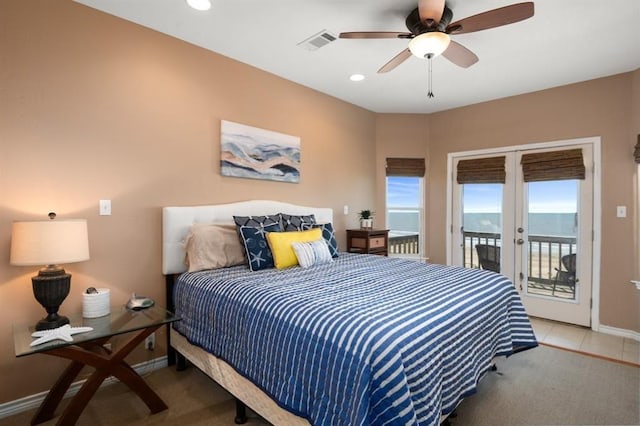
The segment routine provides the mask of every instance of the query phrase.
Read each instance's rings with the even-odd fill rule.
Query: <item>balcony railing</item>
[[[566,298],[574,298],[575,294],[574,288],[569,287],[565,284],[557,282],[557,272],[563,269],[561,260],[563,256],[577,252],[576,237],[571,237],[528,235],[528,263],[527,267],[528,289],[530,293],[534,293]],[[480,266],[475,248],[475,244],[486,244],[501,248],[501,234],[464,231],[463,258],[465,267],[480,268]]]
[[[411,255],[419,255],[419,234],[410,234],[408,235],[389,235],[389,246],[388,251],[390,255],[394,254]]]
[[[558,271],[563,270],[561,259],[564,255],[576,253],[577,249],[575,237],[528,235],[528,263],[527,267],[528,289],[530,293],[534,293],[565,298],[573,298],[575,293],[573,288],[569,288],[566,284],[558,283],[556,279]],[[497,233],[471,232],[465,230],[464,235],[463,253],[464,267],[481,268],[475,248],[476,244],[485,244],[501,248],[501,234]],[[389,255],[419,255],[419,237],[417,233],[407,235],[389,235]]]

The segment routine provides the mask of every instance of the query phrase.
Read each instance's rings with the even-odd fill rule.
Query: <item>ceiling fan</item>
[[[405,22],[409,32],[388,32],[384,31],[346,32],[340,33],[339,37],[345,39],[379,39],[394,38],[410,40],[408,46],[379,69],[377,73],[385,73],[392,70],[413,55],[430,59],[441,54],[451,62],[461,67],[467,68],[476,63],[478,58],[473,52],[460,44],[450,39],[449,35],[464,34],[493,28],[521,21],[532,17],[534,13],[534,2],[519,3],[491,10],[462,19],[452,23],[453,13],[451,9],[447,7],[444,0],[418,0],[418,7],[408,15]]]

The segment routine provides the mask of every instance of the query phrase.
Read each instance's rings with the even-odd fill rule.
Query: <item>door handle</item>
[[[520,245],[524,244],[524,240],[522,238],[518,238],[520,239],[517,239],[516,243],[519,245]]]

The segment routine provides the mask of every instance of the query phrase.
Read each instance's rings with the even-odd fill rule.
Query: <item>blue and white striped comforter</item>
[[[537,346],[536,339],[513,283],[503,276],[487,271],[420,263],[403,259],[343,253],[331,263],[307,268],[274,269],[251,272],[244,266],[185,274],[180,277],[175,288],[176,314],[183,319],[173,326],[190,341],[224,360],[262,389],[284,408],[318,425],[438,425],[441,414],[450,413],[462,398],[474,393],[479,379],[488,369],[494,356],[511,354],[514,348]]]

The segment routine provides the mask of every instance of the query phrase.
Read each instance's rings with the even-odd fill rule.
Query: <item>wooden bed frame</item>
[[[174,312],[173,295],[173,284],[176,275],[186,271],[184,241],[192,225],[198,223],[233,224],[233,216],[266,215],[281,213],[300,215],[314,214],[318,223],[333,222],[333,209],[300,206],[276,201],[262,200],[216,205],[183,207],[163,207],[162,250],[162,269],[167,281],[166,291],[167,309]],[[167,335],[167,345],[169,364],[178,364],[178,370],[185,367],[185,358],[211,378],[236,398],[237,413],[235,420],[238,424],[246,422],[245,404],[266,420],[276,425],[309,425],[308,421],[283,409],[258,387],[235,371],[229,364],[198,347],[190,343],[170,326]]]

